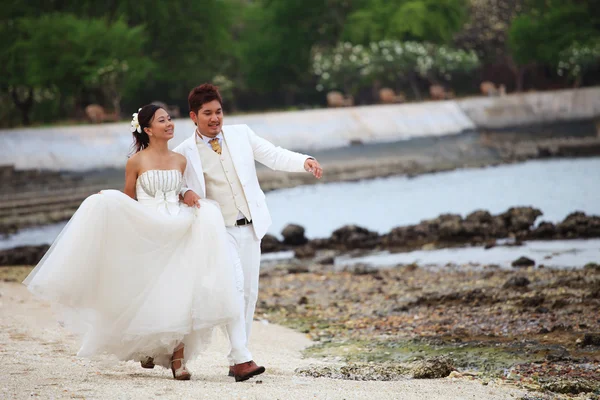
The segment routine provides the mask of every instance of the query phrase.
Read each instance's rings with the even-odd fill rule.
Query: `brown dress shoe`
[[[233,366],[230,366],[229,369],[228,376],[230,377],[234,377]]]
[[[241,364],[236,364],[231,368],[236,382],[239,382],[247,380],[252,377],[261,374],[265,372],[265,368],[263,366],[259,366],[253,361],[249,361]]]

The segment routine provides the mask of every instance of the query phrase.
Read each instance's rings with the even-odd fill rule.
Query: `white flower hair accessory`
[[[142,132],[141,127],[138,120],[138,116],[139,110],[140,112],[142,108],[140,108],[139,107],[138,112],[132,114],[131,128],[130,129],[132,133],[136,131],[139,133],[141,133]]]

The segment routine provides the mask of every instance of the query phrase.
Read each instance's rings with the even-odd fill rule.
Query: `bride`
[[[105,190],[86,199],[60,234],[38,265],[23,282],[31,292],[61,306],[64,325],[82,335],[82,343],[77,356],[88,357],[110,353],[120,360],[136,360],[149,369],[156,364],[172,368],[174,379],[187,380],[191,377],[185,366],[185,360],[195,357],[207,345],[214,328],[229,323],[237,314],[235,274],[226,247],[225,225],[218,205],[208,200],[199,200],[195,207],[190,208],[179,201],[179,193],[184,185],[183,175],[186,165],[186,158],[169,150],[166,143],[173,137],[174,125],[166,110],[154,105],[146,105],[135,114],[132,123],[136,152],[127,162],[124,193],[114,190]]]

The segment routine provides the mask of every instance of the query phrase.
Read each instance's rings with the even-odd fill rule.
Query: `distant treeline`
[[[126,118],[142,104],[158,100],[185,114],[187,92],[197,84],[209,81],[221,86],[227,111],[240,111],[320,107],[326,105],[326,93],[336,91],[362,105],[380,101],[380,89],[387,88],[404,101],[432,96],[431,86],[441,87],[458,95],[479,93],[481,81],[489,81],[510,91],[600,85],[600,0],[271,0],[71,1],[30,0],[9,2],[0,9],[0,123],[1,127],[85,120],[87,105],[98,104],[106,112],[93,114],[98,120]]]

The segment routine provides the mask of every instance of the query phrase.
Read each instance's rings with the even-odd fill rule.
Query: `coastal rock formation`
[[[0,266],[27,265],[34,265],[38,263],[49,248],[49,245],[42,245],[38,246],[23,246],[5,250],[0,250]]]
[[[289,245],[301,245],[305,244],[308,240],[305,236],[305,228],[299,225],[295,224],[288,224],[282,231],[281,233],[284,239],[282,243]]]

